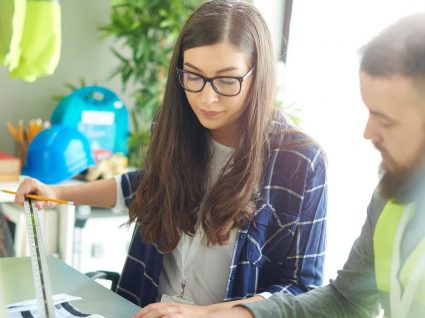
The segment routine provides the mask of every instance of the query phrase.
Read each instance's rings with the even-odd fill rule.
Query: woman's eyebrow
[[[239,70],[239,68],[232,66],[228,67],[226,67],[215,72],[218,74],[219,73],[223,73],[228,71]],[[188,66],[202,73],[202,70],[194,65],[188,62],[185,62],[184,65]]]

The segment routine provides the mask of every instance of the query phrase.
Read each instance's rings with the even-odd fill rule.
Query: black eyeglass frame
[[[207,82],[211,83],[211,85],[215,92],[223,96],[230,97],[237,96],[241,91],[242,87],[242,83],[246,78],[250,76],[255,68],[255,66],[252,66],[245,75],[241,76],[224,76],[206,77],[197,73],[189,71],[176,68],[177,78],[178,76],[178,81],[180,85],[184,90],[195,93],[201,92],[204,88]],[[213,81],[218,78],[221,79],[233,79],[238,81],[240,85],[239,86],[239,91],[235,94],[224,94],[220,92],[219,91],[214,84]],[[198,90],[192,90],[185,88],[182,82],[181,81],[181,76],[179,75],[183,73],[188,73],[199,77],[203,80],[203,84],[201,88]]]

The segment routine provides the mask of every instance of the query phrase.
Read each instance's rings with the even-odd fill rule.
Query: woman
[[[176,44],[171,62],[162,106],[154,125],[144,169],[112,179],[72,187],[48,187],[32,179],[22,182],[15,200],[22,203],[24,193],[31,193],[70,200],[76,203],[110,207],[125,204],[129,207],[130,222],[136,222],[137,226],[117,291],[120,295],[145,308],[138,313],[137,317],[159,317],[164,313],[196,314],[228,308],[238,303],[263,299],[275,292],[302,293],[322,283],[323,257],[325,246],[325,223],[327,198],[325,157],[319,146],[289,125],[281,114],[274,110],[275,66],[270,35],[265,22],[255,7],[241,2],[211,1],[200,6],[187,21]]]

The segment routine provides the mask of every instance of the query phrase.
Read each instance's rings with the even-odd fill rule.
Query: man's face
[[[364,133],[364,137],[372,142],[380,152],[382,157],[382,163],[388,182],[402,182],[406,181],[423,159],[425,152],[425,89],[421,90],[419,85],[409,78],[404,76],[380,77],[374,77],[360,71],[360,85],[362,98],[369,111],[369,117]]]

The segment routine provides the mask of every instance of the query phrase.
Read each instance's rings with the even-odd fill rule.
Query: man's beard
[[[382,196],[387,199],[392,198],[398,198],[404,194],[399,192],[406,192],[402,190],[408,186],[408,182],[411,178],[412,174],[412,169],[398,169],[397,171],[391,172],[385,171],[382,164],[381,165],[380,170],[383,171],[382,176],[379,183],[379,190]]]
[[[408,167],[402,167],[396,164],[394,160],[390,157],[386,151],[379,147],[379,145],[375,145],[380,152],[386,154],[387,160],[390,160],[393,167],[392,172],[385,169],[383,164],[381,164],[380,171],[382,173],[382,177],[379,183],[379,189],[380,193],[383,197],[388,199],[393,198],[403,202],[409,201],[411,196],[415,190],[418,181],[422,182],[425,180],[419,180],[420,178],[424,178],[425,146],[425,139],[420,150],[414,161]]]

